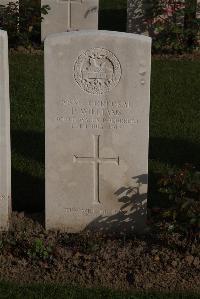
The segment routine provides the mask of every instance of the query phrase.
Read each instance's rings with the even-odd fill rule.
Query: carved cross
[[[85,163],[93,163],[93,167],[94,177],[93,175],[94,183],[94,199],[93,203],[96,204],[100,204],[99,191],[99,168],[100,164],[105,163],[114,163],[117,165],[119,165],[119,156],[115,158],[112,158],[114,157],[108,158],[100,157],[99,149],[100,135],[93,135],[93,139],[94,153],[93,157],[80,157],[76,155],[74,155],[74,162]]]
[[[72,24],[71,19],[71,14],[72,4],[74,3],[78,3],[82,4],[84,0],[60,0],[61,2],[65,2],[67,1],[68,7],[68,18],[67,23],[68,21],[67,26],[67,31],[71,31],[72,27],[71,29],[72,26],[70,25]]]

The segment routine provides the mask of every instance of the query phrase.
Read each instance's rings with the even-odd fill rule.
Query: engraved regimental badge
[[[80,88],[89,93],[96,95],[100,95],[110,91],[113,88],[119,83],[122,74],[120,62],[114,54],[108,50],[101,48],[94,48],[88,50],[80,55],[75,63],[74,70],[74,77],[76,81]]]

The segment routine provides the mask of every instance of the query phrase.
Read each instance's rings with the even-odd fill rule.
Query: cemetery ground
[[[197,230],[190,235],[184,233],[182,225],[177,229],[167,223],[161,215],[163,210],[168,210],[170,204],[159,190],[158,180],[170,170],[181,169],[187,162],[199,168],[200,156],[199,114],[200,108],[199,96],[200,92],[200,59],[189,60],[161,59],[153,59],[151,93],[149,181],[149,215],[148,219],[149,229],[148,234],[143,236],[123,235],[119,236],[105,235],[84,232],[78,235],[64,234],[60,232],[48,232],[44,230],[44,100],[43,55],[10,54],[11,121],[12,139],[12,188],[13,206],[12,223],[10,232],[2,234],[0,246],[0,276],[3,281],[13,282],[10,298],[19,298],[23,297],[34,298],[33,292],[51,298],[74,298],[119,298],[134,298],[134,295],[122,295],[121,291],[174,293],[180,291],[186,294],[199,292],[200,280],[200,246]],[[56,284],[77,285],[88,288],[105,288],[119,291],[93,291],[70,287],[60,288]],[[45,292],[45,287],[33,286],[21,287],[17,284],[32,284],[33,282],[54,284]],[[0,288],[2,293],[10,287],[7,283],[2,283]],[[180,298],[197,298],[197,295]]]

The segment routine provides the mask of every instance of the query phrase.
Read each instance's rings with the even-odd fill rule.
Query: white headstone
[[[19,0],[0,0],[0,5],[6,5],[10,3],[10,2],[15,3]]]
[[[0,0],[0,5],[4,5],[5,6],[9,4],[10,3],[17,4],[17,9],[19,6],[19,0]]]
[[[10,118],[9,95],[9,85],[8,62],[8,45],[7,32],[0,30],[0,230],[6,230],[8,227],[9,217],[11,206],[11,164],[10,141]]]
[[[98,29],[98,12],[99,0],[42,0],[40,5],[49,5],[51,9],[49,10],[47,15],[43,16],[44,20],[42,21],[41,30],[41,37],[43,41],[48,34],[54,33],[58,33],[67,31],[87,29]]]
[[[199,10],[200,6],[200,0],[197,0],[197,9]],[[198,20],[200,17],[200,13],[198,10],[197,12],[197,16]]]
[[[133,231],[141,232],[145,228],[147,196],[148,162],[149,116],[150,94],[150,82],[151,38],[132,34],[103,31],[81,31],[51,35],[45,41],[45,53],[46,149],[46,225],[47,229],[59,229],[71,232],[77,232],[87,229],[94,229],[105,232],[110,231],[128,232]]]

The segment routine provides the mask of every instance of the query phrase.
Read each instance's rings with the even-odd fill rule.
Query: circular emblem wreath
[[[104,93],[108,92],[118,84],[121,78],[122,71],[121,70],[121,66],[119,61],[115,55],[107,49],[99,48],[94,48],[88,50],[80,55],[77,59],[75,63],[74,70],[74,76],[75,80],[81,89],[91,94],[98,95],[104,94]]]

